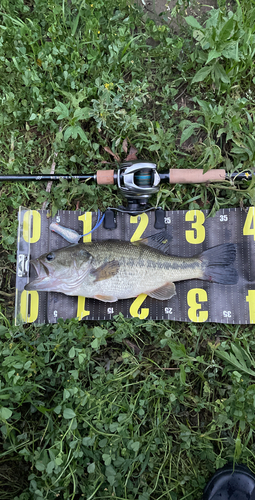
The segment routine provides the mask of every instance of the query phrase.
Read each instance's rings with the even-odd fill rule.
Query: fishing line
[[[107,210],[110,210],[123,213],[131,213],[136,215],[140,215],[143,213],[156,210],[158,208],[155,206],[153,207],[145,208],[141,207],[140,209],[133,209],[129,211],[128,206],[127,208],[123,207],[124,208],[118,207],[108,207]]]
[[[102,216],[102,218],[101,215],[101,213],[99,209],[98,210],[98,216],[96,224],[93,229],[89,232],[80,236],[80,238],[86,236],[90,234],[97,229],[98,229],[98,228],[102,223],[104,219],[105,215],[104,213]],[[101,218],[101,219],[100,220],[100,216]]]
[[[90,234],[98,228],[102,223],[104,219],[105,215],[104,213],[101,218],[101,213],[99,209],[98,212],[97,221],[93,229],[89,232],[82,235],[81,235],[76,231],[72,229],[62,226],[56,222],[52,222],[49,227],[50,230],[58,234],[64,238],[67,241],[72,244],[77,244],[82,237]]]

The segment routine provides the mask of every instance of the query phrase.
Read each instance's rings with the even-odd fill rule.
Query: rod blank
[[[211,182],[221,182],[227,180],[241,181],[244,180],[251,180],[254,174],[247,172],[236,173],[236,172],[229,174],[223,169],[214,169],[209,171],[204,174],[202,169],[171,169],[167,172],[161,172],[158,174],[162,182],[168,182],[171,184],[189,184]],[[63,179],[70,180],[76,179],[80,181],[95,181],[99,185],[104,185],[109,184],[113,185],[116,181],[116,171],[112,170],[98,170],[96,174],[82,175],[67,175],[63,174],[55,175],[48,174],[34,175],[0,175],[0,182],[20,182],[43,181],[55,181]]]

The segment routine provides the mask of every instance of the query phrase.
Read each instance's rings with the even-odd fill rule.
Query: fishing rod
[[[12,175],[0,175],[0,182],[19,182],[42,181],[56,181],[62,179],[71,180],[75,179],[83,181],[87,181],[91,180],[96,181],[98,185],[117,184],[121,188],[127,184],[132,188],[133,186],[142,187],[154,187],[162,181],[172,184],[200,183],[231,180],[235,180],[239,181],[252,179],[252,175],[249,171],[244,172],[227,174],[224,169],[211,170],[203,174],[203,169],[171,169],[167,172],[159,173],[156,169],[156,164],[145,161],[137,160],[121,163],[119,170],[98,170],[96,174],[76,174],[72,175],[66,174]],[[131,180],[130,174],[134,176]]]
[[[171,184],[196,184],[214,182],[251,180],[253,174],[247,171],[239,173],[234,172],[229,174],[223,169],[211,170],[203,174],[203,169],[171,169],[167,172],[159,173],[157,170],[157,165],[151,162],[140,160],[122,162],[118,170],[99,170],[94,174],[89,174],[85,175],[79,174],[75,175],[55,174],[27,175],[0,175],[0,182],[19,182],[42,181],[55,181],[63,179],[70,180],[76,179],[80,181],[95,182],[99,185],[117,185],[120,190],[128,202],[128,207],[121,207],[122,211],[124,210],[134,213],[146,207],[149,198],[153,194],[159,191],[161,182],[168,182]]]

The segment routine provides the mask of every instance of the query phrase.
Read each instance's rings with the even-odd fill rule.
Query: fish
[[[199,279],[226,285],[235,285],[238,281],[238,273],[233,264],[236,258],[236,245],[232,243],[222,244],[206,250],[199,255],[189,258],[167,255],[166,250],[166,241],[159,232],[154,238],[147,238],[134,242],[129,242],[117,240],[108,240],[74,244],[45,254],[31,261],[32,265],[37,273],[37,277],[24,286],[27,291],[31,290],[63,293],[70,296],[83,296],[105,302],[115,302],[119,300],[133,298],[143,293],[150,297],[161,301],[171,299],[176,293],[175,282],[193,279]]]

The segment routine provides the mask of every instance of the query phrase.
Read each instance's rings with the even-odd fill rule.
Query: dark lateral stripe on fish
[[[133,266],[141,267],[145,267],[157,269],[164,269],[168,270],[171,269],[175,270],[182,269],[195,269],[199,266],[199,262],[194,262],[191,257],[187,263],[187,259],[179,257],[179,262],[174,262],[164,261],[162,262],[150,259],[147,260],[130,258],[122,258],[121,260],[122,264],[128,267],[135,267]]]

